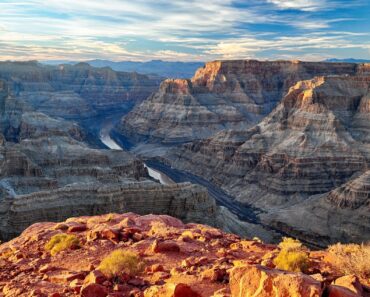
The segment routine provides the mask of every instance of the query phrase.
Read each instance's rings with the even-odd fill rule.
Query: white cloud
[[[271,3],[282,9],[295,9],[305,11],[316,11],[327,7],[328,4],[326,0],[267,0],[268,3]]]

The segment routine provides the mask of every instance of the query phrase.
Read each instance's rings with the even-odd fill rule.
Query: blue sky
[[[115,60],[138,60],[142,61],[154,59],[189,61],[206,61],[218,59],[238,59],[243,58],[321,60],[328,58],[357,58],[370,59],[370,0],[246,0],[242,1],[220,0],[197,1],[189,0],[133,0],[129,1],[121,0],[0,0],[0,60],[28,60],[32,59],[45,60],[85,60],[97,58]]]

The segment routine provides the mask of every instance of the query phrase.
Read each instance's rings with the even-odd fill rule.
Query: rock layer
[[[370,229],[369,220],[369,195],[365,177],[341,187],[354,176],[368,169],[370,157],[369,141],[370,125],[370,116],[368,107],[370,100],[369,90],[370,80],[366,74],[355,76],[341,76],[319,77],[298,83],[291,89],[274,111],[259,124],[248,130],[241,131],[229,130],[221,132],[211,138],[186,145],[181,150],[174,150],[168,157],[176,168],[188,170],[215,182],[234,194],[239,201],[251,204],[266,211],[263,220],[285,232],[293,234],[313,243],[354,240],[359,242],[369,240]],[[301,203],[311,204],[310,196],[329,192],[327,202],[332,206],[321,209],[321,219],[309,224],[302,220],[301,208],[305,208]],[[273,223],[276,211],[289,208],[287,212],[280,212],[280,221],[285,213],[287,224]],[[350,229],[340,228],[341,222],[351,220]],[[336,213],[336,204],[347,209],[345,213]],[[313,224],[314,229],[326,230],[318,233],[306,232]],[[333,229],[329,231],[325,226],[329,220]],[[294,219],[289,218],[293,211],[300,215],[293,215]],[[364,216],[356,216],[359,212]]]
[[[143,100],[153,92],[159,84],[160,80],[157,78],[153,78],[135,73],[116,72],[108,67],[104,68],[94,68],[85,63],[80,63],[73,66],[69,65],[50,66],[44,65],[32,61],[30,62],[0,62],[0,79],[6,80],[13,94],[36,110],[52,116],[60,116],[66,118],[83,118],[90,117],[102,112],[126,108],[135,104]]]
[[[134,211],[141,214],[153,213],[168,214],[187,220],[214,223],[218,210],[214,201],[203,188],[189,184],[162,186],[150,180],[144,164],[131,154],[124,151],[93,149],[84,142],[84,132],[76,123],[48,116],[40,112],[30,111],[25,105],[19,104],[20,99],[13,96],[5,83],[0,80],[1,126],[0,141],[0,240],[7,240],[17,235],[32,223],[51,220],[62,220],[72,216],[98,214],[114,211]]]
[[[204,67],[199,69],[191,80],[172,79],[164,81],[157,92],[123,118],[117,130],[124,135],[135,141],[148,140],[152,142],[173,143],[179,143],[204,138],[224,129],[244,129],[258,122],[274,108],[289,88],[299,81],[323,75],[346,74],[353,75],[363,69],[362,65],[339,63],[315,63],[295,61],[272,61],[262,62],[251,60],[243,61],[218,61],[207,63]]]

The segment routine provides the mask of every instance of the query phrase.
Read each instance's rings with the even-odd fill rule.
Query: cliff
[[[134,73],[117,72],[108,67],[102,68],[95,68],[85,63],[81,63],[74,65],[69,65],[49,66],[40,64],[36,62],[0,62],[0,78],[7,82],[12,93],[23,102],[27,104],[35,110],[53,116],[78,119],[94,116],[99,113],[131,107],[149,96],[159,85],[160,79]]]
[[[263,62],[252,60],[243,60],[239,61],[217,61],[208,63],[197,71],[191,80],[167,80],[162,83],[158,91],[123,118],[117,128],[119,132],[135,142],[143,141],[169,143],[182,143],[208,137],[221,130],[228,129],[246,129],[257,123],[274,108],[291,86],[302,80],[310,79],[316,76],[345,74],[352,75],[359,71],[367,71],[363,65],[340,63],[333,63],[289,61],[269,61]]]
[[[354,76],[327,76],[299,82],[291,88],[278,106],[259,124],[250,129],[223,131],[208,139],[191,143],[170,152],[167,157],[174,167],[188,171],[204,177],[223,187],[235,196],[237,200],[250,204],[266,212],[262,215],[264,223],[284,232],[314,243],[326,244],[337,241],[349,242],[353,241],[360,242],[369,240],[369,194],[365,178],[356,180],[351,184],[343,185],[368,170],[370,153],[369,146],[370,119],[369,114],[369,76],[358,75]],[[320,199],[313,195],[329,193],[327,199]],[[316,209],[312,204],[317,199],[321,200]],[[320,212],[319,218],[314,217],[315,212]],[[347,211],[340,211],[340,207],[345,207]],[[302,213],[308,206],[310,211]]]

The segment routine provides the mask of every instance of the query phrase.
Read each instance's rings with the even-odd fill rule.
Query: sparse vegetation
[[[64,234],[57,234],[51,237],[51,238],[45,246],[45,249],[49,251],[53,256],[61,251],[68,249],[81,247],[80,246],[80,242],[78,238],[74,235]]]
[[[273,262],[276,268],[293,272],[304,272],[308,270],[309,266],[309,260],[308,251],[299,240],[293,239],[294,238],[283,237],[283,241],[279,244],[280,252],[276,257]]]
[[[327,249],[334,257],[334,265],[341,273],[346,274],[354,274],[365,279],[370,278],[370,243],[364,244],[342,244],[338,243],[331,246]]]
[[[113,251],[113,252],[103,259],[98,268],[103,274],[110,278],[118,276],[123,273],[129,274],[130,275],[134,275],[141,272],[144,268],[145,264],[141,261],[139,256],[135,253],[130,251],[118,250]]]

